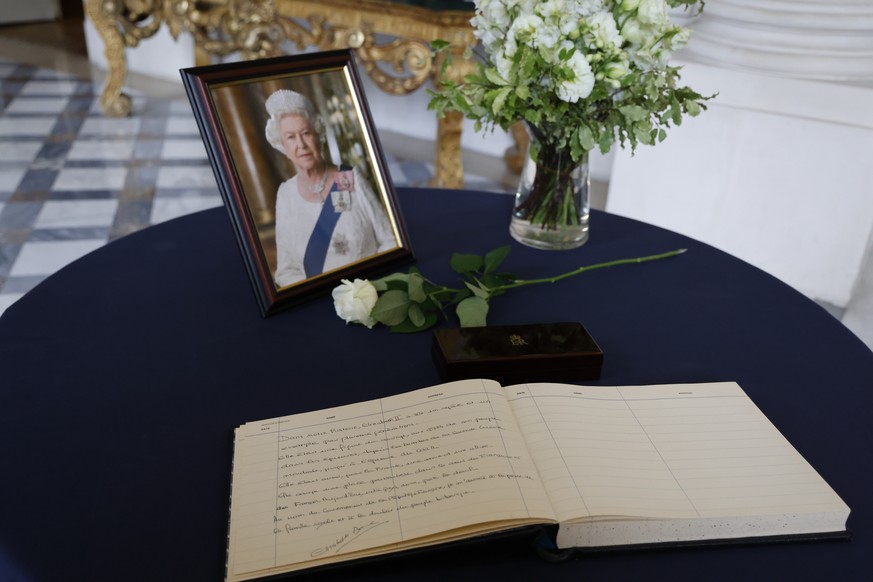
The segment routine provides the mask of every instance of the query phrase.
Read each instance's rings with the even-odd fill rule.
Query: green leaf
[[[651,132],[643,129],[637,129],[636,135],[640,142],[646,145],[653,145],[655,137]]]
[[[671,101],[670,113],[673,123],[678,126],[681,125],[682,120],[681,109],[678,100],[674,97]]]
[[[458,304],[456,311],[461,327],[481,327],[486,325],[486,320],[489,306],[487,301],[479,297],[469,297]]]
[[[511,87],[503,87],[496,95],[492,104],[491,108],[493,113],[497,116],[502,109],[504,104],[504,103],[511,93],[512,89]]]
[[[393,333],[417,333],[428,329],[437,324],[439,317],[437,313],[426,313],[424,322],[422,324],[417,326],[411,322],[408,318],[402,322],[390,328]]]
[[[397,325],[407,319],[407,315],[410,303],[408,294],[404,291],[400,290],[389,290],[379,297],[370,315],[378,322],[388,326],[392,326]]]
[[[450,260],[450,267],[456,272],[462,274],[479,270],[483,266],[483,261],[482,257],[478,255],[454,253],[453,254]]]
[[[496,69],[492,67],[488,67],[484,69],[484,74],[488,81],[494,84],[499,86],[503,86],[508,85],[508,82],[500,76]]]
[[[605,131],[601,134],[598,145],[601,153],[607,153],[610,149],[614,142],[614,138],[613,134],[609,131]]]
[[[496,270],[502,263],[511,250],[511,246],[507,245],[493,249],[484,255],[484,273],[490,273]]]
[[[425,315],[421,308],[419,304],[415,303],[411,303],[409,306],[408,313],[407,315],[409,320],[413,325],[417,327],[421,327],[425,322]]]
[[[574,136],[571,142],[571,147],[570,152],[573,160],[577,160],[581,158],[585,151],[580,144],[578,138],[577,134],[574,133]]]
[[[586,151],[591,150],[596,146],[594,136],[590,128],[586,124],[581,124],[577,131],[577,137],[582,148]]]
[[[451,302],[452,303],[459,303],[468,297],[472,296],[472,292],[465,287],[457,291]]]
[[[424,290],[424,278],[418,274],[410,274],[408,281],[408,294],[410,300],[416,303],[420,303],[424,302],[426,298],[426,294]]]
[[[511,273],[501,272],[503,273],[493,273],[486,275],[482,278],[481,282],[484,287],[488,288],[491,296],[495,296],[504,293],[506,289],[500,289],[500,288],[517,280],[516,276]]]
[[[483,299],[487,299],[490,295],[489,290],[481,286],[474,285],[468,282],[465,282],[465,286],[476,296]]]
[[[377,291],[384,291],[388,289],[388,283],[399,281],[404,283],[408,282],[409,274],[399,273],[393,273],[379,279],[371,281]]]
[[[622,114],[630,120],[634,122],[640,121],[648,117],[648,113],[646,109],[637,105],[627,105],[619,108]]]

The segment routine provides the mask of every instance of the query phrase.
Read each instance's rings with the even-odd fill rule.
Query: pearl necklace
[[[325,187],[328,177],[328,172],[326,169],[323,175],[319,182],[314,185],[311,184],[307,178],[305,184],[308,190],[309,190],[314,194],[321,194]]]

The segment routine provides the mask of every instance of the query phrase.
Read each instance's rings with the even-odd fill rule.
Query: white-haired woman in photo
[[[296,169],[295,175],[279,186],[276,203],[276,239],[277,253],[276,286],[282,287],[377,254],[397,246],[385,209],[357,169],[333,164],[327,159],[324,123],[311,101],[300,93],[283,89],[270,94],[265,104],[269,117],[265,130],[267,141],[287,157]]]

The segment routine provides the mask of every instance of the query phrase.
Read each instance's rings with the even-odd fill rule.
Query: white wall
[[[655,148],[639,149],[634,159],[624,154],[616,155],[606,210],[647,221],[696,238],[733,254],[773,274],[810,297],[845,308],[858,282],[873,227],[873,86],[868,87],[777,77],[770,74],[727,69],[701,63],[685,63],[682,81],[703,93],[720,92],[708,111],[673,130],[667,140]]]
[[[177,83],[182,86],[179,69],[194,66],[195,62],[193,37],[186,33],[181,34],[178,39],[173,39],[166,26],[162,26],[154,35],[144,40],[136,47],[129,47],[125,50],[128,72],[143,75]],[[105,71],[107,67],[104,43],[90,19],[86,18],[84,24],[85,37],[89,60],[96,67]]]

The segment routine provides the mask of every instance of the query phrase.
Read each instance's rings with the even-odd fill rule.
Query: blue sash
[[[329,194],[323,205],[321,211],[307,245],[303,260],[304,270],[307,278],[322,273],[324,269],[324,264],[332,236],[341,213],[335,211]],[[330,188],[331,194],[336,188],[335,181]]]

